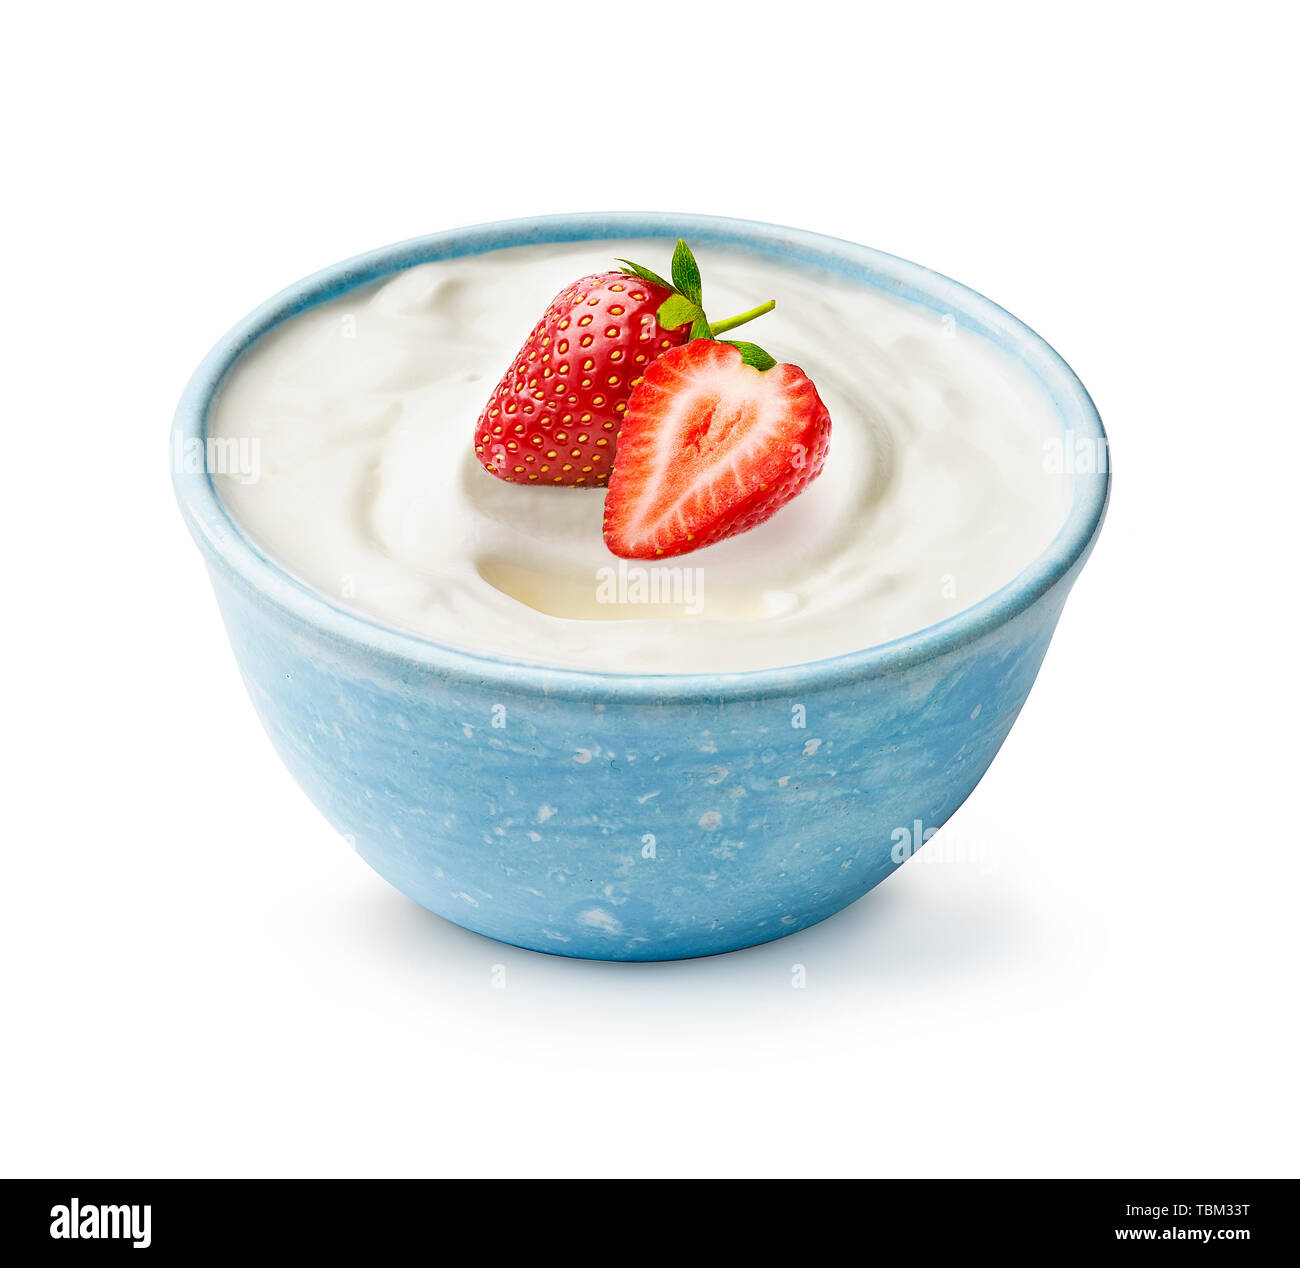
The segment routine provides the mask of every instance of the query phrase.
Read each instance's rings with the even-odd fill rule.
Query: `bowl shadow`
[[[996,886],[957,878],[950,884],[896,873],[844,910],[806,930],[758,946],[695,959],[648,962],[596,961],[553,955],[504,944],[456,926],[385,886],[365,887],[340,915],[353,926],[348,937],[368,946],[399,973],[436,976],[444,987],[454,981],[476,994],[495,976],[535,998],[562,1004],[569,996],[590,1008],[712,1012],[720,998],[760,1003],[794,996],[798,978],[837,999],[927,988],[944,989],[979,979],[1021,954],[1034,939],[1029,916]]]

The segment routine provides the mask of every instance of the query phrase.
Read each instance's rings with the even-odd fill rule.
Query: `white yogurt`
[[[1042,386],[991,345],[929,311],[824,274],[722,249],[699,249],[707,309],[716,320],[775,297],[778,309],[740,332],[811,376],[832,416],[830,452],[820,479],[773,518],[746,534],[659,565],[619,561],[603,545],[601,526],[604,491],[510,485],[482,471],[473,452],[474,424],[491,390],[553,295],[572,279],[610,268],[618,255],[666,272],[666,243],[618,241],[519,248],[419,267],[283,323],[235,366],[216,404],[210,430],[256,455],[255,476],[216,475],[220,494],[236,520],[267,553],[309,585],[378,621],[456,648],[509,660],[614,672],[712,672],[785,666],[847,653],[912,633],[967,608],[1013,579],[1054,537],[1069,511],[1070,481],[1045,469],[1045,445],[1060,429]]]

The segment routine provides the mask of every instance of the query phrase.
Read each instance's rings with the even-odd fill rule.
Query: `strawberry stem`
[[[770,300],[745,312],[710,325],[711,332],[714,336],[742,325],[773,310],[775,306],[775,300]]]

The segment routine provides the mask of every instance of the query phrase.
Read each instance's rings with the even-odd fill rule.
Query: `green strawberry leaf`
[[[764,350],[753,343],[727,340],[722,341],[730,344],[741,352],[743,363],[761,371],[768,370],[777,364],[776,360]]]
[[[624,266],[624,271],[630,275],[638,277],[646,281],[670,291],[675,289],[669,282],[651,270],[645,267],[624,259],[616,258],[616,262]]]
[[[673,330],[690,323],[689,339],[712,339],[722,332],[743,324],[771,310],[776,305],[770,300],[741,314],[710,325],[702,305],[702,285],[699,267],[689,246],[683,239],[678,239],[673,254],[671,269],[673,282],[669,282],[648,268],[620,257],[617,261],[627,275],[636,277],[672,292],[659,307],[657,317],[659,325],[666,330]],[[778,363],[766,351],[751,343],[726,340],[740,351],[744,363],[760,370],[766,370]]]
[[[704,317],[703,311],[698,304],[679,294],[674,294],[665,300],[658,310],[657,317],[660,326],[667,330],[676,328],[689,322],[693,322]]]
[[[679,293],[698,305],[702,304],[702,288],[700,272],[692,252],[684,240],[678,238],[672,260],[672,274],[675,288]]]

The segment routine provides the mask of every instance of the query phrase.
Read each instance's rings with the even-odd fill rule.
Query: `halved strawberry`
[[[804,489],[821,471],[829,443],[830,417],[811,380],[794,364],[777,364],[754,348],[701,338],[664,353],[651,364],[629,401],[605,506],[604,533],[608,548],[619,557],[648,559],[684,554],[755,527]]]

